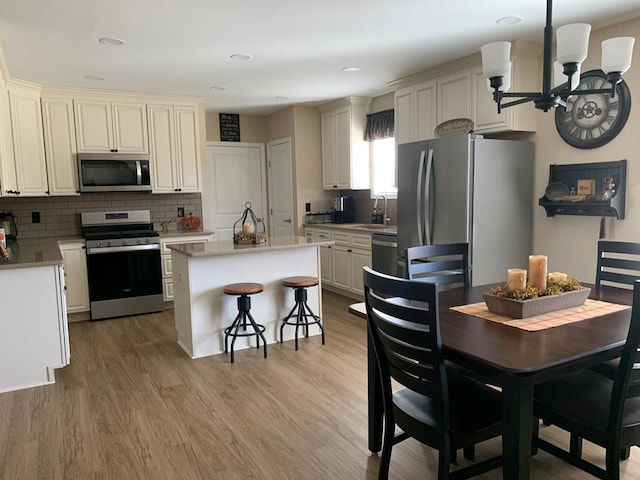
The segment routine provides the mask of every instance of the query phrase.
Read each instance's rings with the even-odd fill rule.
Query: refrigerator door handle
[[[425,220],[425,238],[422,244],[427,245],[433,244],[432,225],[433,199],[431,193],[431,177],[433,169],[433,160],[434,152],[431,148],[428,153],[426,169],[426,175],[424,193],[424,212],[423,216]]]
[[[418,170],[416,192],[416,222],[418,234],[418,239],[419,245],[425,245],[424,232],[424,227],[423,223],[425,218],[424,211],[424,201],[423,197],[424,191],[423,181],[425,166],[425,159],[426,151],[421,151],[418,167]]]

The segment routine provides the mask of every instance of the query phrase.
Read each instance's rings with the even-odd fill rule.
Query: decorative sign
[[[235,114],[219,113],[220,135],[220,140],[223,141],[240,142],[240,131],[239,114]]]

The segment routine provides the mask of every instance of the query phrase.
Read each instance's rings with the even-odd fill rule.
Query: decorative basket
[[[485,302],[490,312],[514,318],[521,319],[568,308],[579,306],[584,304],[590,293],[591,288],[581,288],[583,289],[566,292],[558,295],[553,295],[543,296],[527,300],[516,300],[498,296],[487,293],[483,294]]]
[[[235,244],[258,244],[265,243],[267,239],[264,222],[262,218],[257,218],[251,208],[251,202],[245,202],[245,209],[241,217],[233,224],[233,240]]]

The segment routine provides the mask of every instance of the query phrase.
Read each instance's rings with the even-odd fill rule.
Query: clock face
[[[631,100],[629,88],[623,80],[617,85],[615,97],[611,97],[610,93],[577,95],[573,95],[566,101],[566,108],[560,107],[556,108],[555,116],[556,128],[561,137],[569,144],[577,148],[589,149],[599,147],[611,141],[623,128],[628,118],[631,105]],[[610,89],[612,85],[607,81],[606,74],[599,70],[593,70],[583,74],[577,90]]]

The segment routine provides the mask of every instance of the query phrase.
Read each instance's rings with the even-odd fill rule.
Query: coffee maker
[[[5,236],[8,241],[12,241],[16,240],[18,233],[16,223],[16,217],[12,213],[8,212],[0,212],[0,228],[4,228]]]
[[[354,200],[352,196],[339,196],[334,198],[333,213],[333,223],[351,223],[355,222],[355,207]]]

